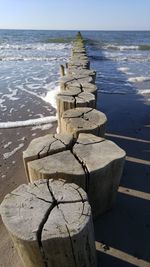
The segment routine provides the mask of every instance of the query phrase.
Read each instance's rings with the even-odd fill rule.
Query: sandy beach
[[[97,246],[98,266],[112,267],[137,266],[149,266],[150,256],[150,248],[149,244],[150,236],[149,208],[150,192],[150,164],[149,160],[150,152],[150,126],[149,105],[145,98],[139,95],[134,94],[130,95],[108,94],[99,93],[96,107],[107,115],[108,121],[106,138],[113,140],[127,152],[127,157],[123,175],[120,186],[116,203],[112,210],[100,217],[94,222],[96,246]],[[22,151],[25,150],[31,140],[36,137],[50,133],[54,133],[57,127],[54,123],[52,128],[48,130],[42,131],[38,129],[34,131],[30,131],[30,127],[11,129],[4,129],[5,136],[10,136],[10,140],[15,140],[18,132],[21,140],[25,135],[24,146],[17,151],[10,160],[9,158],[2,162],[1,171],[4,174],[1,176],[0,197],[1,202],[3,197],[19,185],[26,182],[26,179],[23,167],[22,158]],[[0,267],[23,267],[4,226],[0,220]],[[1,143],[1,152],[4,146]]]

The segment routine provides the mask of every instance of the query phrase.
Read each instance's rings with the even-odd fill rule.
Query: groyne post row
[[[11,236],[25,267],[85,267],[93,267],[97,266],[95,248],[92,218],[102,214],[111,208],[115,200],[123,168],[125,156],[125,152],[113,142],[109,141],[104,138],[105,130],[107,119],[105,114],[95,109],[96,105],[97,88],[95,84],[96,72],[90,69],[90,63],[87,56],[84,42],[80,33],[78,33],[73,45],[69,61],[65,67],[61,66],[60,92],[57,96],[58,129],[59,133],[55,134],[49,134],[32,140],[27,149],[23,154],[24,165],[27,178],[29,183],[26,185],[22,185],[11,193],[7,195],[1,205],[1,214],[3,221]]]

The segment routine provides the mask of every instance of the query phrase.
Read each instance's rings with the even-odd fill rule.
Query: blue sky
[[[71,1],[73,0],[0,0],[0,28],[3,29],[45,29],[88,30],[150,30],[150,0],[77,0]]]

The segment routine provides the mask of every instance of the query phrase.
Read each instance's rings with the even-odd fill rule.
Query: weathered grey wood
[[[81,81],[80,86],[79,85],[78,86],[76,82],[74,83],[69,84],[65,85],[65,89],[63,89],[65,90],[61,89],[61,92],[63,92],[67,90],[71,91],[70,92],[76,88],[80,89],[78,88],[80,88],[82,92],[94,94],[96,100],[97,98],[97,86],[94,84],[86,82],[82,81],[84,82]]]
[[[94,94],[89,93],[85,92],[81,92],[77,97],[76,95],[76,106],[74,107],[88,107],[95,108],[96,104],[95,98]]]
[[[79,48],[81,47],[73,47],[71,52],[71,56],[74,56],[80,54],[86,55],[86,49],[83,47]]]
[[[94,84],[86,82],[81,82],[82,90],[87,93],[91,93],[94,94],[96,101],[97,99],[97,86]]]
[[[35,180],[42,179],[48,179],[52,178],[57,180],[58,178],[64,179],[68,182],[77,184],[83,188],[85,189],[85,185],[86,181],[85,173],[83,169],[81,164],[79,163],[69,149],[66,151],[60,152],[53,155],[48,156],[39,160],[36,160],[28,162],[29,175],[30,181],[32,184]]]
[[[75,53],[77,54],[72,54],[70,58],[70,60],[78,60],[76,59],[81,60],[88,60],[88,57],[86,53]]]
[[[83,91],[79,88],[75,87],[70,90],[69,89],[65,91],[58,94],[56,98],[57,107],[58,121],[58,129],[60,133],[61,131],[61,118],[64,111],[78,107],[90,107],[95,108],[96,102],[94,94],[82,92]]]
[[[73,75],[68,76],[70,75],[68,75],[63,77],[59,80],[60,88],[61,90],[65,90],[67,88],[71,85],[79,87],[83,84],[85,83],[89,83],[94,84],[95,82],[95,72],[92,71],[88,73],[84,72],[84,71],[85,70],[81,71],[76,70],[76,73]]]
[[[94,84],[95,82],[96,76],[96,72],[93,70],[84,69],[80,68],[82,69],[76,68],[71,68],[70,73],[71,76],[73,76],[77,77],[81,75],[84,77],[84,76],[88,76],[92,77],[93,81]],[[69,75],[69,74],[67,71],[68,75]]]
[[[71,90],[66,90],[65,92],[59,93],[56,97],[57,110],[58,124],[58,130],[60,130],[60,128],[61,118],[64,111],[70,109],[74,108],[76,106],[75,101],[76,101],[75,97],[79,94],[81,93],[81,89],[76,87],[75,89],[74,87],[74,89],[70,91]]]
[[[65,111],[62,116],[61,121],[61,133],[72,133],[76,138],[81,132],[85,133],[89,133],[94,134],[98,136],[104,137],[106,126],[107,119],[105,114],[97,110],[90,108],[85,108],[77,108]]]
[[[29,182],[28,163],[30,161],[32,161],[36,159],[42,158],[46,156],[60,152],[68,149],[71,148],[73,140],[72,134],[50,134],[43,136],[32,140],[29,145],[27,149],[23,152],[23,159],[26,176]]]
[[[61,180],[56,181],[52,180],[42,180],[34,182],[34,184],[22,185],[6,196],[1,205],[0,212],[4,223],[11,237],[25,267],[86,267],[96,267],[96,258],[92,220],[90,207],[88,203],[87,196],[83,190],[74,184],[66,184]]]
[[[96,217],[100,214],[102,214],[108,210],[112,207],[116,198],[117,192],[121,177],[123,169],[125,157],[125,151],[123,150],[113,142],[90,134],[86,134],[80,133],[76,143],[73,148],[73,152],[77,158],[81,159],[83,163],[86,167],[87,175],[87,181],[86,188],[94,217]]]
[[[80,48],[76,49],[72,48],[71,53],[71,58],[75,57],[75,56],[79,57],[80,56],[84,56],[82,57],[87,56],[86,51],[84,48],[78,49]]]
[[[89,69],[90,67],[90,61],[87,59],[83,60],[82,58],[81,60],[77,59],[74,58],[74,59],[69,60],[68,64],[68,68],[73,67],[71,66],[82,67],[86,69]]]
[[[121,149],[113,142],[97,136],[90,134],[80,133],[77,140],[73,146],[73,147],[66,151],[61,152],[39,159],[29,162],[28,165],[30,181],[34,182],[37,179],[48,179],[53,177],[55,179],[61,178],[67,180],[67,182],[73,182],[85,189],[88,194],[89,199],[92,209],[93,216],[95,217],[105,212],[111,208],[113,204],[116,197],[117,191],[120,182],[125,156],[125,152]]]

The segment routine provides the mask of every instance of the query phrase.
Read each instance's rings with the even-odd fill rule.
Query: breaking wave
[[[107,44],[109,45],[105,45],[101,48],[108,50],[118,50],[122,51],[127,50],[139,50],[146,51],[150,50],[150,45],[119,45]]]
[[[6,51],[11,50],[9,51],[16,50],[36,50],[40,51],[47,50],[61,50],[67,48],[68,48],[69,45],[66,43],[54,43],[50,42],[52,43],[38,43],[22,44],[12,44],[4,43],[0,45],[0,50],[8,50]]]
[[[140,77],[132,77],[128,78],[128,82],[134,83],[138,83],[143,82],[150,81],[150,77],[138,76]]]
[[[11,122],[13,121],[4,122],[0,122],[0,129],[13,128],[19,127],[32,126],[46,124],[54,122],[57,120],[56,116],[50,116],[46,117],[34,119],[31,119],[23,121],[17,121]]]

